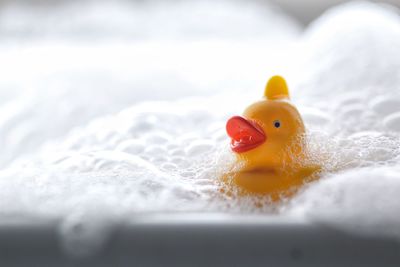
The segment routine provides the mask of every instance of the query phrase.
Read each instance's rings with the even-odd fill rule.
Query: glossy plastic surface
[[[256,122],[248,120],[239,116],[235,116],[229,119],[227,123],[226,128],[228,134],[231,138],[231,148],[234,152],[241,153],[255,148],[260,145],[266,140],[266,136],[262,129]]]
[[[307,148],[304,140],[305,128],[301,117],[295,106],[290,103],[288,87],[284,79],[279,76],[274,76],[267,83],[263,99],[249,106],[244,112],[243,117],[235,116],[227,121],[227,132],[231,139],[231,147],[236,156],[236,161],[230,172],[223,176],[224,181],[239,187],[245,193],[251,193],[270,194],[272,199],[276,200],[283,196],[290,195],[306,181],[313,179],[313,174],[320,168],[309,163]]]

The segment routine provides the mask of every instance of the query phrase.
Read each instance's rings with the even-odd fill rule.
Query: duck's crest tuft
[[[264,95],[267,99],[271,100],[288,99],[289,97],[289,91],[286,82],[284,78],[280,76],[272,76],[267,83],[265,90]]]

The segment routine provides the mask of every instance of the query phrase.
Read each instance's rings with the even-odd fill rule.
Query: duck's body
[[[227,132],[231,139],[231,148],[236,156],[236,161],[230,172],[226,173],[223,177],[224,182],[238,187],[244,193],[269,194],[273,200],[279,199],[281,195],[289,195],[310,178],[320,168],[309,162],[308,152],[304,138],[305,128],[299,112],[289,101],[289,95],[285,80],[279,76],[274,76],[269,81],[265,90],[264,99],[253,104],[246,109],[242,117],[238,116],[232,117],[227,123]]]

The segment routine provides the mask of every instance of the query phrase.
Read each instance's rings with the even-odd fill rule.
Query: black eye
[[[273,122],[275,128],[280,128],[281,124],[279,120],[277,120]]]

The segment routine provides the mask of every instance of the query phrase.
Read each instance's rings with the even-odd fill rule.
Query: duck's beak
[[[238,153],[242,153],[255,148],[262,144],[266,140],[266,136],[262,128],[255,122],[244,118],[239,116],[234,116],[227,121],[226,128],[228,136],[231,138],[231,148],[234,152]]]

